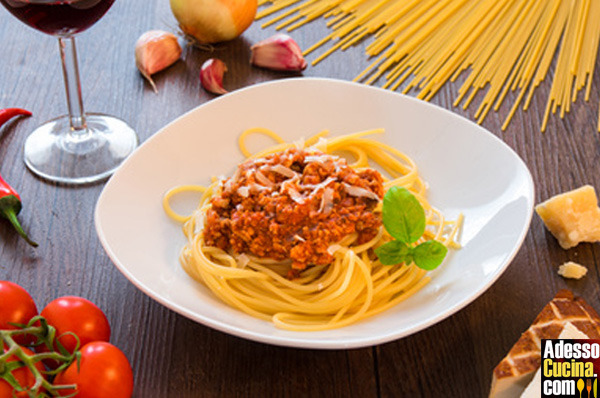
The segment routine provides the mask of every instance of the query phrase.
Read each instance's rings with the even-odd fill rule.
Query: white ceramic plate
[[[361,347],[383,343],[414,333],[444,319],[464,307],[484,292],[503,273],[521,245],[528,229],[532,214],[534,191],[531,175],[522,160],[505,144],[483,128],[442,108],[388,91],[363,85],[327,79],[297,78],[266,83],[242,89],[204,104],[172,122],[146,141],[118,170],[106,185],[98,201],[95,214],[96,229],[103,246],[118,269],[138,288],[165,306],[204,325],[247,339],[283,346],[332,349]],[[450,254],[441,267],[434,272],[432,282],[408,300],[380,315],[341,329],[319,332],[294,332],[279,330],[270,323],[253,318],[227,306],[217,299],[202,285],[191,279],[179,266],[178,253],[185,242],[180,226],[165,215],[161,206],[162,195],[171,187],[183,184],[207,184],[212,176],[230,175],[243,158],[237,147],[237,136],[245,129],[258,126],[268,127],[291,141],[328,129],[335,135],[382,127],[387,131],[377,138],[405,152],[415,160],[430,188],[430,201],[451,219],[462,212],[466,218],[460,240],[464,248]]]

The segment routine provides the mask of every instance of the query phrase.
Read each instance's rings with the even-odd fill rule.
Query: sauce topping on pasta
[[[374,211],[384,192],[382,175],[374,169],[353,170],[347,163],[345,159],[313,150],[291,149],[258,159],[251,159],[239,165],[234,175],[222,181],[221,193],[211,199],[211,207],[206,214],[203,237],[207,245],[240,254],[244,253],[280,261],[291,259],[293,270],[303,270],[308,265],[325,265],[331,263],[333,258],[330,248],[346,236],[357,233],[357,244],[368,241],[375,237],[382,223],[380,213]]]

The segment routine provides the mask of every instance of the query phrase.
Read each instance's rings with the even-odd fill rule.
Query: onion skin
[[[181,28],[184,33],[194,38],[200,42],[209,44],[232,40],[241,35],[253,22],[257,12],[257,0],[170,0],[171,9]]]

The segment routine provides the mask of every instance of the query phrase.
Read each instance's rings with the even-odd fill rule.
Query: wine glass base
[[[34,174],[51,181],[69,184],[83,184],[98,181],[109,177],[137,146],[138,138],[134,130],[123,121],[112,116],[95,113],[86,113],[87,130],[75,134],[71,129],[68,116],[62,116],[47,122],[39,127],[30,134],[26,140],[24,148],[24,156],[26,165]]]

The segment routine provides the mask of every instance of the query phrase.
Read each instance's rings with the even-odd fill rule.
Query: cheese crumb
[[[588,270],[586,267],[581,265],[570,261],[560,265],[557,273],[565,278],[580,279],[587,274]]]
[[[542,220],[548,229],[557,239],[562,248],[567,249],[575,246],[581,242],[595,242],[600,241],[600,210],[594,186],[586,185],[577,189],[559,194],[536,206],[535,210]]]

